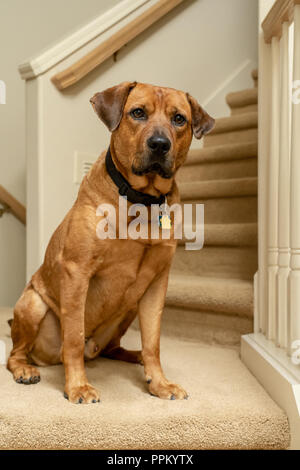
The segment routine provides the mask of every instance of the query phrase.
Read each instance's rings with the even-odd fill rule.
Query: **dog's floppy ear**
[[[123,82],[116,86],[107,89],[102,92],[96,93],[90,100],[95,111],[99,117],[101,119],[111,132],[117,129],[121,120],[123,111],[128,95],[132,88],[134,88],[137,82]]]
[[[192,127],[194,136],[198,139],[201,139],[202,136],[210,132],[214,128],[215,121],[199,104],[196,99],[187,93],[187,98],[191,107],[192,115]]]

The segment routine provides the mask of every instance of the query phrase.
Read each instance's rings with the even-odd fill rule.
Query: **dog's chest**
[[[147,250],[144,245],[134,242],[114,240],[115,243],[110,243],[110,249],[103,254],[99,264],[99,268],[95,276],[91,278],[87,297],[85,317],[87,331],[93,330],[101,324],[117,316],[121,316],[133,308],[135,308],[138,301],[143,294],[152,279],[152,270],[146,255]]]

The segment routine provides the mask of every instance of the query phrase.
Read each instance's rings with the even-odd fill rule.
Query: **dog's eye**
[[[135,109],[134,109],[130,112],[131,116],[135,119],[145,119],[147,118],[146,114],[142,108],[137,108]]]
[[[178,113],[173,117],[173,123],[178,126],[182,126],[186,121],[185,117],[182,115]]]

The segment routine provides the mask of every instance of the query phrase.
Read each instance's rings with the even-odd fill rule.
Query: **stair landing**
[[[189,400],[161,400],[147,393],[142,366],[100,358],[87,364],[86,368],[89,381],[101,391],[101,403],[90,405],[70,404],[63,396],[64,371],[62,366],[41,367],[41,383],[29,386],[15,383],[4,365],[0,366],[1,393],[0,398],[0,449],[204,449],[286,449],[289,444],[289,428],[286,415],[272,400],[240,360],[237,350],[161,336],[162,363],[168,378],[181,384],[189,393]],[[6,320],[11,316],[11,311],[3,310],[0,314],[0,329],[9,351],[11,346]],[[130,329],[124,338],[124,346],[134,349],[140,347],[140,334]]]

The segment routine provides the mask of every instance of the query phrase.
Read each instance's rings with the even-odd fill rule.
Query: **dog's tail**
[[[12,326],[13,319],[10,319],[7,321],[10,327]]]

